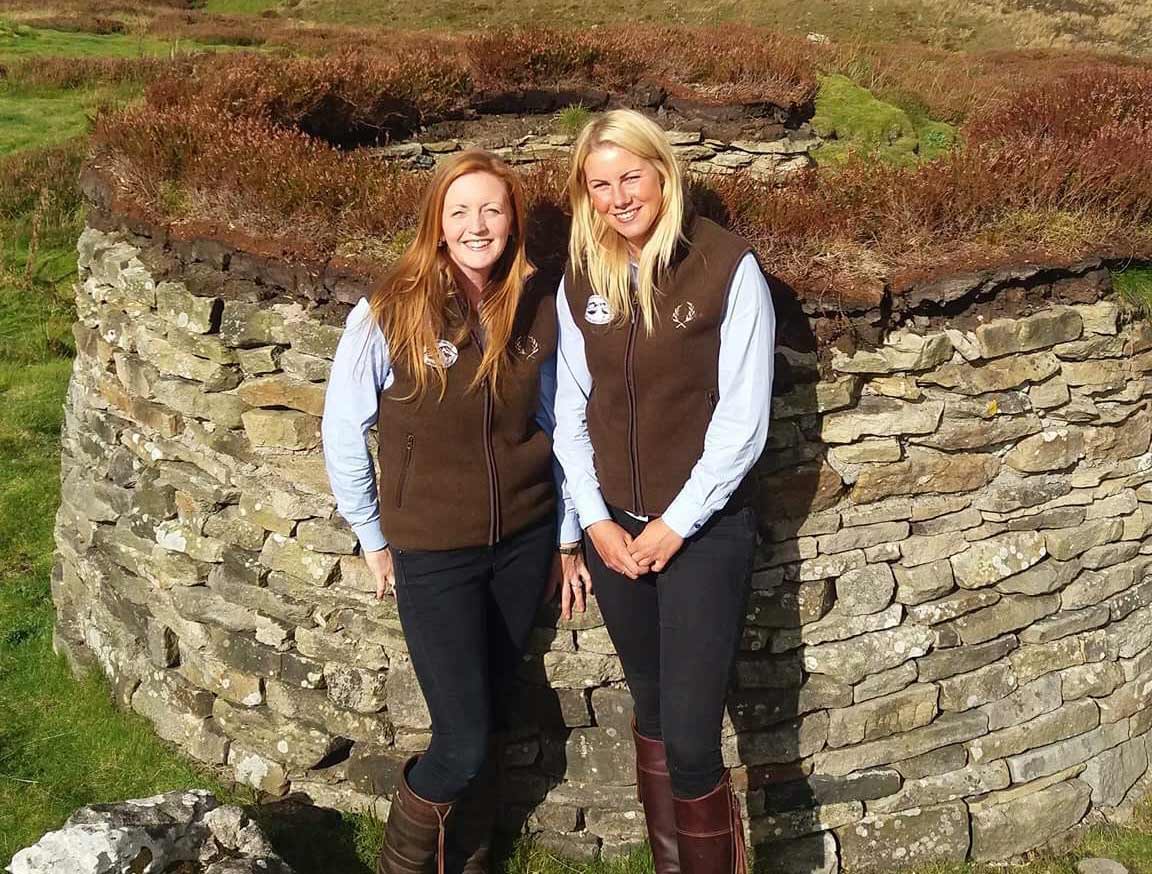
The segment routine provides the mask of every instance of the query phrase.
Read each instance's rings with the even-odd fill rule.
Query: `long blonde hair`
[[[504,252],[494,267],[479,310],[479,322],[486,338],[481,362],[468,390],[473,391],[487,380],[498,397],[500,374],[507,362],[507,352],[521,293],[534,268],[527,256],[525,246],[526,216],[523,189],[517,174],[500,157],[482,150],[467,150],[444,160],[432,177],[421,204],[415,237],[374,291],[370,303],[372,315],[387,340],[391,359],[402,364],[414,380],[413,392],[406,399],[422,397],[428,388],[431,369],[439,383],[439,396],[442,400],[446,386],[446,368],[437,351],[437,341],[444,336],[455,283],[447,250],[441,246],[444,200],[449,187],[460,177],[479,171],[498,177],[506,186],[511,212],[511,234]],[[469,334],[468,325],[462,325],[451,340],[460,346]]]
[[[586,273],[593,290],[604,297],[620,321],[630,321],[633,314],[628,244],[596,211],[588,192],[584,164],[591,152],[605,145],[613,145],[652,162],[660,177],[662,185],[662,203],[651,234],[640,252],[635,296],[647,334],[653,333],[656,318],[655,301],[660,279],[668,270],[677,247],[684,239],[685,191],[680,167],[663,130],[646,116],[631,110],[615,110],[606,113],[588,123],[581,132],[574,147],[567,183],[567,190],[572,212],[572,225],[569,240],[569,260],[574,272]]]

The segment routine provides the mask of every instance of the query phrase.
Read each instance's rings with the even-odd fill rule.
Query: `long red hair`
[[[372,294],[370,303],[372,314],[387,340],[391,360],[402,364],[415,381],[412,396],[421,397],[428,388],[430,370],[438,381],[441,399],[446,386],[446,370],[436,352],[436,342],[445,336],[448,320],[448,309],[456,286],[448,253],[441,245],[445,195],[451,185],[461,176],[482,171],[501,179],[507,191],[511,216],[511,233],[506,247],[492,271],[478,314],[486,340],[481,363],[468,390],[474,390],[486,381],[498,395],[500,374],[508,359],[508,347],[522,290],[535,269],[527,257],[525,246],[526,219],[524,190],[516,173],[500,157],[483,150],[467,150],[444,160],[434,173],[422,200],[415,236]],[[461,326],[450,340],[460,346],[468,336],[467,326]]]

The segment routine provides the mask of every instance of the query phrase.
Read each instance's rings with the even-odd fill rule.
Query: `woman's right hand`
[[[395,581],[393,559],[390,548],[380,550],[365,552],[364,558],[376,582],[376,598],[381,601],[386,595],[394,594]]]
[[[638,564],[633,558],[629,549],[633,539],[625,529],[613,521],[608,519],[591,524],[586,528],[585,532],[605,565],[612,570],[634,580],[645,573],[647,569]]]

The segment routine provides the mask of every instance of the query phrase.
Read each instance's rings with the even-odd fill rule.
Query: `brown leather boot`
[[[686,874],[747,874],[747,865],[743,826],[738,803],[731,787],[730,774],[726,772],[716,788],[704,796],[690,800],[674,799],[674,805],[681,870]]]
[[[680,874],[681,869],[678,849],[676,823],[671,784],[663,741],[647,738],[639,733],[633,720],[632,729],[636,752],[637,786],[639,799],[643,806],[655,874]]]
[[[486,764],[454,806],[447,823],[446,854],[445,874],[489,874],[491,845],[497,812],[497,795],[498,771],[495,751],[490,749],[489,758]]]
[[[384,841],[376,866],[377,874],[425,874],[431,862],[437,859],[437,872],[443,874],[444,864],[445,822],[453,806],[453,802],[439,803],[427,801],[414,793],[408,783],[407,775],[418,757],[413,756],[404,765],[398,786],[393,797],[385,829]]]

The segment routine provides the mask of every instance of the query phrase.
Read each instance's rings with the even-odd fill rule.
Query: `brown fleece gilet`
[[[605,318],[605,301],[595,295],[585,273],[576,274],[569,264],[564,285],[571,313],[584,339],[585,353],[593,387],[585,412],[601,491],[608,504],[641,515],[661,515],[681,489],[703,451],[705,434],[718,398],[718,367],[720,331],[732,277],[741,259],[751,250],[746,242],[708,219],[696,217],[687,225],[688,244],[677,256],[668,276],[658,283],[655,330],[649,337],[637,317],[630,323],[595,324]]]
[[[487,386],[469,392],[468,388],[482,359],[482,347],[471,337],[454,349],[455,360],[446,372],[447,384],[443,399],[438,396],[439,384],[434,377],[421,400],[401,400],[412,391],[412,375],[393,361],[395,382],[381,394],[378,424],[380,481],[379,500],[382,531],[390,544],[401,549],[443,550],[492,544],[556,513],[556,500],[550,436],[538,425],[540,367],[554,354],[557,340],[554,295],[531,281],[523,291],[510,341],[510,364],[502,371],[499,400]],[[458,314],[442,339],[450,341],[464,318]]]

